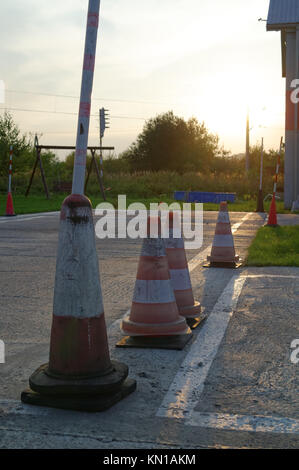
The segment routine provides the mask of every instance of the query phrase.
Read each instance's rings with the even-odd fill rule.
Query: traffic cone
[[[49,363],[41,366],[32,374],[29,380],[30,388],[22,393],[21,400],[27,404],[85,411],[102,411],[108,408],[135,390],[136,382],[128,378],[128,367],[124,364],[110,360],[102,298],[91,205],[89,199],[81,195],[71,195],[65,199],[61,210],[58,252],[56,270],[53,316],[50,347],[50,358]]]
[[[266,225],[272,227],[277,227],[278,225],[277,221],[276,202],[275,195],[273,195],[270,207],[267,223]]]
[[[148,221],[148,236],[144,239],[140,258],[138,268],[132,305],[130,313],[122,322],[122,329],[124,334],[128,335],[117,344],[118,347],[142,347],[172,349],[182,349],[191,338],[192,333],[187,324],[185,319],[179,314],[170,277],[164,241],[161,237],[161,224],[160,220],[149,216]],[[154,223],[158,223],[158,238],[151,238],[149,232],[150,225]]]
[[[8,192],[7,200],[6,211],[6,216],[15,216],[16,214],[14,212],[13,202],[12,193],[10,192]]]
[[[192,287],[187,259],[185,249],[184,239],[181,234],[181,221],[178,213],[170,212],[169,215],[169,238],[165,238],[166,253],[169,267],[170,275],[179,312],[180,315],[186,318],[187,324],[193,329],[199,325],[205,318],[205,316],[201,314],[201,307],[200,302],[194,300]],[[176,235],[176,228],[180,230]]]
[[[235,254],[234,242],[233,238],[228,210],[227,202],[220,202],[220,208],[214,238],[212,246],[211,254],[208,258],[209,263],[208,267],[214,267],[237,268],[241,266],[241,261],[238,255]]]

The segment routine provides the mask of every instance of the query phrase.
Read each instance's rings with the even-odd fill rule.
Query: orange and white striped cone
[[[122,332],[128,336],[118,343],[117,346],[128,347],[144,347],[174,349],[182,349],[191,337],[191,332],[184,317],[180,316],[178,310],[170,277],[164,242],[160,233],[158,238],[151,238],[150,235],[144,239],[137,273],[132,305],[130,312],[122,322]],[[154,218],[149,218],[148,223],[155,223]],[[161,233],[160,226],[160,218],[159,221],[159,231]]]
[[[103,306],[91,204],[84,195],[71,195],[65,199],[61,211],[59,238],[55,283],[53,317],[52,325],[49,363],[42,366],[33,373],[29,379],[30,389],[23,392],[21,398],[24,403],[61,408],[90,411],[100,411],[105,410],[130,393],[135,389],[136,383],[128,378],[128,367],[124,364],[110,360]]]
[[[211,254],[208,258],[209,263],[208,267],[214,267],[237,268],[241,266],[241,261],[238,255],[235,254],[234,240],[232,234],[230,221],[227,202],[220,202],[220,209],[216,226],[215,234],[212,246]]]
[[[276,201],[275,193],[274,192],[272,199],[270,207],[269,214],[267,220],[266,226],[273,227],[277,227],[278,225],[277,220]]]
[[[178,237],[175,236],[175,227],[181,228],[180,216],[176,213],[170,211],[169,216],[169,238],[165,238],[166,253],[168,261],[170,275],[178,309],[180,315],[186,318],[188,325],[192,328],[197,327],[205,318],[205,316],[201,314],[201,306],[200,302],[194,300],[193,292],[189,270],[185,249],[184,239],[181,235],[181,229]]]
[[[8,217],[11,217],[16,215],[14,211],[13,202],[12,194],[10,191],[7,196],[6,213],[5,215]]]

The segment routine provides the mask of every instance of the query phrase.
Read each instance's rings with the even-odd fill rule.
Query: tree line
[[[209,132],[204,122],[200,122],[194,117],[187,121],[170,111],[151,118],[146,122],[142,131],[128,149],[118,156],[113,155],[104,159],[104,171],[108,173],[125,173],[171,171],[181,174],[192,172],[203,174],[207,173],[217,175],[236,173],[243,177],[245,170],[245,156],[241,158],[234,157],[220,145],[218,136]],[[28,176],[32,170],[36,157],[33,136],[22,134],[18,126],[14,121],[10,113],[6,112],[0,118],[0,177],[7,177],[9,164],[9,147],[13,145],[14,160],[13,165],[15,174]],[[73,170],[74,152],[70,153],[63,162],[51,151],[43,152],[43,166],[48,177],[70,180]],[[250,174],[259,175],[260,149],[257,145],[250,149]],[[264,153],[264,170],[270,172],[275,169],[277,151],[271,150]],[[89,155],[87,165],[91,161]]]

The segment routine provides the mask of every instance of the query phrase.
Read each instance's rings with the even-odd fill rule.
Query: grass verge
[[[247,266],[295,266],[299,267],[299,226],[284,226],[275,228],[269,227],[264,227],[260,228],[255,238],[250,247],[247,262]]]
[[[38,195],[30,195],[27,199],[24,195],[16,194],[13,195],[14,207],[15,213],[20,215],[25,214],[44,212],[59,211],[62,203],[67,194],[57,193],[59,194],[52,194],[49,200],[47,200],[44,194]],[[175,202],[173,199],[167,196],[147,198],[141,198],[130,196],[127,199],[127,206],[134,202],[139,202],[144,204],[148,209],[151,202],[155,202],[158,203],[162,201],[168,204]],[[256,201],[239,201],[229,204],[229,212],[254,212],[256,208]],[[0,216],[5,214],[7,195],[5,194],[0,194]],[[219,211],[219,204],[208,203],[204,205],[204,211]],[[100,196],[89,195],[94,208],[104,200]],[[118,198],[107,194],[107,201],[113,204],[116,209],[118,206]],[[290,211],[284,209],[283,202],[277,202],[277,213],[290,213]],[[269,212],[270,202],[264,204],[266,212]]]

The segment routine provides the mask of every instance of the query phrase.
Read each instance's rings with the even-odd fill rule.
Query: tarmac
[[[200,249],[188,250],[187,254],[195,299],[200,301],[208,319],[194,331],[192,339],[182,351],[169,350],[119,349],[114,346],[123,337],[120,328],[121,320],[130,308],[141,245],[141,240],[119,239],[97,240],[97,245],[111,358],[124,362],[129,366],[129,376],[137,380],[137,391],[107,411],[94,414],[35,407],[20,403],[20,393],[27,387],[30,374],[40,365],[48,361],[59,220],[58,213],[38,214],[0,220],[0,298],[0,338],[5,344],[5,364],[0,364],[0,448],[23,448],[158,449],[245,448],[299,448],[298,363],[291,362],[292,342],[299,337],[298,307],[299,291],[299,269],[286,267],[225,269],[202,267],[211,248],[218,213],[204,212],[204,243]],[[258,228],[264,224],[265,214],[230,213],[237,253],[245,259],[248,247]],[[299,215],[278,215],[279,224],[299,224]]]

